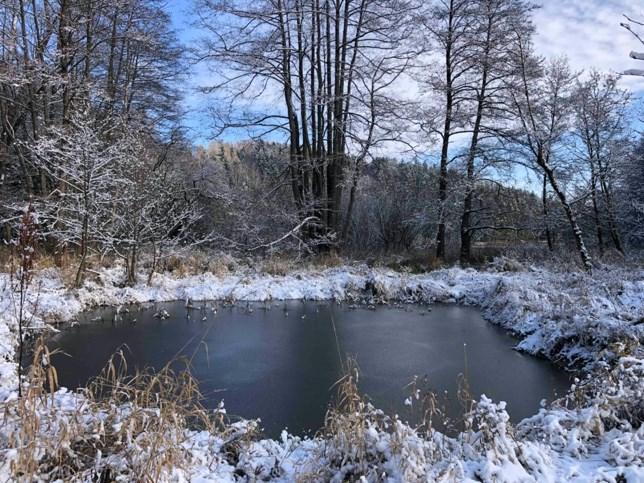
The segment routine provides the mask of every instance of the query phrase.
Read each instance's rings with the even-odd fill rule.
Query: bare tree
[[[52,126],[34,143],[23,143],[25,151],[30,153],[30,161],[34,168],[47,174],[52,181],[52,189],[36,201],[34,206],[38,212],[44,235],[51,237],[62,247],[72,246],[77,248],[80,257],[75,279],[75,286],[80,287],[83,282],[89,250],[101,237],[113,208],[113,198],[124,183],[119,177],[118,165],[123,162],[123,152],[118,133],[119,120],[97,121],[86,111],[71,115],[63,126]]]
[[[126,283],[132,285],[136,283],[140,256],[146,249],[152,252],[152,263],[147,279],[149,284],[160,258],[173,254],[181,248],[188,248],[204,241],[208,238],[200,236],[192,230],[202,215],[199,207],[196,202],[196,189],[185,184],[185,177],[167,157],[167,147],[160,147],[157,141],[129,132],[119,141],[125,153],[118,168],[120,182],[117,190],[111,197],[113,208],[112,216],[103,228],[101,242],[106,252],[113,252],[126,262]]]
[[[436,109],[429,109],[430,117],[425,120],[426,129],[432,134],[439,137],[441,148],[440,152],[438,190],[439,213],[436,238],[436,258],[445,259],[446,239],[446,212],[448,196],[448,166],[450,162],[450,143],[454,136],[468,132],[468,114],[465,106],[472,89],[472,76],[475,66],[475,55],[473,41],[476,28],[476,20],[474,3],[468,0],[439,0],[430,4],[421,18],[421,24],[428,33],[442,62],[442,68],[429,74],[429,86],[442,97]]]
[[[11,180],[5,184],[2,195],[5,201],[10,197],[21,199],[23,194],[45,195],[55,189],[56,182],[45,171],[28,164],[23,145],[15,142],[34,143],[51,127],[68,124],[76,111],[83,110],[88,103],[91,110],[108,118],[115,114],[129,118],[146,119],[145,128],[152,132],[167,132],[179,119],[177,79],[182,75],[181,53],[168,16],[159,0],[89,0],[81,2],[66,0],[55,2],[43,0],[7,0],[0,3],[0,66],[0,178],[11,173]],[[15,173],[21,177],[20,184]]]
[[[619,162],[617,158],[623,155],[618,146],[626,141],[628,120],[627,113],[631,99],[628,92],[618,88],[618,77],[609,74],[605,75],[593,70],[586,81],[579,83],[576,89],[574,102],[575,112],[575,131],[582,144],[585,151],[582,158],[587,164],[590,176],[589,185],[598,246],[601,255],[604,250],[604,243],[601,219],[605,218],[611,240],[618,251],[624,253],[615,212],[613,189],[613,181],[615,177],[615,171]]]
[[[557,151],[568,132],[571,112],[571,92],[576,76],[570,69],[565,59],[557,59],[544,66],[543,60],[533,54],[530,42],[517,30],[516,75],[512,81],[509,100],[514,111],[516,127],[505,134],[524,154],[529,166],[542,173],[562,206],[569,224],[577,250],[585,270],[592,271],[592,260],[586,248],[582,231],[578,223],[576,214],[560,181],[562,166]]]
[[[485,163],[476,170],[475,159],[489,157],[484,155],[485,141],[496,139],[497,124],[503,124],[508,115],[503,104],[508,79],[512,74],[511,61],[512,53],[516,47],[514,31],[521,30],[524,36],[529,36],[533,30],[528,16],[533,8],[531,4],[522,0],[482,0],[474,3],[474,33],[472,37],[474,61],[473,77],[475,77],[470,95],[472,107],[474,113],[471,126],[471,137],[466,156],[466,164],[465,168],[466,180],[460,231],[461,244],[460,257],[461,262],[469,262],[471,255],[472,235],[477,228],[472,219],[475,210],[473,206],[476,176],[484,171]]]
[[[197,54],[199,60],[210,61],[220,80],[205,90],[217,97],[212,111],[218,132],[233,129],[248,129],[255,138],[278,133],[285,134],[289,148],[289,176],[294,202],[302,218],[318,220],[307,225],[310,239],[336,240],[346,232],[348,214],[342,215],[342,201],[347,183],[346,171],[352,161],[354,173],[358,173],[371,147],[395,136],[387,123],[392,108],[390,87],[402,73],[412,54],[411,49],[401,50],[400,46],[408,36],[410,24],[404,20],[411,10],[411,3],[404,0],[287,0],[239,1],[203,0],[197,3],[200,25],[209,32]],[[352,210],[356,181],[355,176],[349,183],[351,187],[348,210]]]
[[[203,233],[212,231],[218,246],[241,254],[250,248],[268,244],[281,236],[287,227],[295,227],[301,224],[297,211],[293,204],[290,182],[287,175],[289,170],[288,153],[290,148],[283,144],[260,141],[245,141],[232,144],[213,142],[206,148],[198,148],[189,162],[190,181],[198,189],[199,203],[204,214],[196,229]],[[306,244],[294,236],[270,247],[271,252],[291,249],[307,251]]]
[[[435,187],[438,175],[437,170],[423,163],[399,162],[384,158],[377,158],[369,165],[361,182],[361,194],[353,222],[351,248],[357,252],[363,253],[370,251],[389,253],[406,252],[416,249],[425,250],[427,241],[434,234],[435,218],[426,213],[427,207],[431,205],[436,196]]]

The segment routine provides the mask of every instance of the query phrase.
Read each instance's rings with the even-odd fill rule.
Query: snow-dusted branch
[[[304,227],[310,223],[315,221],[319,221],[317,217],[313,216],[309,216],[303,220],[296,226],[288,232],[279,238],[271,242],[259,245],[255,247],[249,249],[249,251],[256,251],[265,248],[270,248],[281,243],[290,237],[296,236],[299,231]]]

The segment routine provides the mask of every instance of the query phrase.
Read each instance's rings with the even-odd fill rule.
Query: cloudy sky
[[[624,20],[624,14],[644,20],[644,0],[541,0],[541,7],[536,13],[534,18],[537,29],[535,44],[541,54],[548,57],[566,55],[575,69],[586,70],[592,66],[602,70],[618,72],[631,68],[643,68],[642,62],[631,60],[628,55],[631,50],[644,51],[644,47],[628,32],[619,26]],[[180,34],[180,38],[187,44],[191,44],[199,34],[190,24],[192,0],[176,0],[168,2],[168,8],[172,11],[173,21]],[[193,129],[194,141],[203,142],[208,138],[205,121],[196,114],[189,123]],[[624,78],[623,85],[641,95],[644,95],[644,77]],[[191,85],[207,84],[207,71],[203,69],[195,69],[192,73]],[[198,95],[188,92],[186,102],[188,108],[193,109],[203,105],[203,100]]]
[[[620,27],[620,23],[626,21],[623,15],[644,19],[644,0],[543,0],[534,18],[537,29],[535,44],[542,55],[549,56],[567,55],[574,68],[581,70],[591,67],[618,72],[631,68],[642,68],[642,63],[629,59],[628,54],[631,50],[644,50],[643,46],[627,31]],[[632,90],[644,90],[644,78],[623,79]]]

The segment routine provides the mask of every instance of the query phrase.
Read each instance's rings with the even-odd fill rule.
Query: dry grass
[[[324,481],[337,472],[343,473],[343,481],[360,481],[361,477],[372,477],[377,475],[379,466],[383,461],[383,456],[372,448],[372,441],[367,437],[368,433],[374,430],[378,432],[386,431],[391,421],[380,411],[376,410],[360,392],[358,388],[359,378],[359,369],[354,359],[349,358],[344,365],[344,375],[334,385],[337,391],[337,397],[335,402],[326,413],[324,426],[317,436],[325,439],[324,452],[318,459],[325,462],[325,468],[317,468],[317,471],[302,475],[303,481]]]
[[[275,276],[284,276],[293,271],[299,266],[298,262],[290,257],[276,255],[261,261],[259,266],[259,270],[264,273]]]
[[[375,408],[359,389],[360,371],[355,360],[349,357],[343,364],[343,375],[335,384],[337,395],[335,402],[326,413],[324,428],[317,435],[325,441],[315,463],[300,475],[302,481],[327,481],[332,478],[338,481],[354,482],[365,481],[385,481],[390,470],[389,463],[396,460],[398,475],[404,481],[425,481],[425,469],[434,461],[438,461],[455,451],[454,447],[442,437],[435,438],[435,431],[464,431],[473,434],[472,430],[483,432],[492,430],[485,417],[485,413],[478,414],[466,373],[459,376],[457,398],[461,404],[462,414],[455,420],[451,420],[447,413],[447,395],[440,396],[430,389],[426,379],[415,378],[407,387],[410,393],[408,403],[411,411],[420,416],[415,427],[411,427],[397,416],[390,416]]]
[[[387,462],[390,458],[398,462],[400,477],[405,481],[421,481],[432,452],[427,452],[427,436],[403,423],[397,416],[391,417],[374,407],[358,389],[360,373],[355,360],[349,358],[343,368],[344,376],[336,382],[337,396],[335,403],[327,412],[323,429],[317,435],[324,440],[320,454],[315,458],[316,464],[300,475],[302,481],[327,481],[331,479],[350,482],[369,481],[385,481],[388,473]]]
[[[347,265],[348,261],[340,256],[337,252],[332,251],[322,253],[303,259],[291,256],[287,254],[277,254],[264,259],[259,262],[259,270],[264,273],[275,276],[284,276],[297,270],[306,269],[325,269]]]
[[[77,271],[79,263],[79,258],[74,250],[60,250],[50,251],[38,250],[34,265],[35,270],[39,271],[53,269],[57,270],[65,286],[70,288],[74,286]],[[116,259],[112,256],[101,256],[95,252],[87,255],[85,278],[87,280],[97,280],[97,276],[99,268],[108,268],[113,266]]]
[[[229,255],[220,253],[215,254],[202,251],[195,251],[186,255],[175,255],[165,258],[162,262],[161,267],[163,271],[168,271],[179,277],[184,277],[206,273],[211,273],[218,276],[224,276],[229,274],[237,268],[237,264],[233,257]]]
[[[150,482],[164,481],[178,469],[187,470],[191,464],[190,454],[185,444],[190,434],[189,429],[203,429],[226,440],[227,457],[234,459],[256,435],[231,428],[221,411],[209,411],[202,406],[197,382],[189,372],[189,361],[173,361],[158,371],[146,370],[129,376],[123,350],[114,355],[97,378],[78,396],[62,402],[51,393],[58,385],[56,372],[49,362],[51,354],[40,340],[36,347],[24,397],[4,403],[3,426],[11,427],[9,447],[16,449],[11,461],[11,471],[16,481],[58,480],[73,481],[89,479],[108,482],[119,476],[129,481]]]
[[[202,429],[219,439],[221,448],[212,461],[232,464],[238,477],[254,481],[261,469],[247,463],[252,443],[260,437],[252,424],[246,427],[231,425],[221,411],[212,412],[203,407],[197,381],[190,375],[190,360],[175,360],[158,371],[146,370],[130,375],[123,350],[112,357],[98,377],[79,395],[65,399],[50,393],[58,387],[57,373],[50,363],[51,354],[41,341],[35,347],[35,362],[31,368],[24,397],[3,403],[2,423],[9,434],[8,448],[12,448],[10,467],[14,481],[120,481],[154,482],[171,480],[181,470],[188,476],[194,463],[189,444],[193,429]],[[427,467],[459,449],[452,443],[434,439],[434,426],[447,426],[445,411],[435,393],[423,390],[417,379],[409,386],[414,403],[423,415],[420,426],[412,429],[395,416],[391,417],[374,408],[358,388],[360,373],[355,360],[349,358],[343,365],[343,375],[336,383],[337,398],[326,414],[324,426],[317,435],[322,441],[307,464],[297,470],[297,481],[327,481],[333,478],[339,481],[382,481],[394,460],[402,481],[421,481]],[[459,382],[458,398],[463,404],[463,424],[468,438],[460,440],[460,444],[517,458],[513,444],[514,429],[499,420],[498,413],[473,403],[467,380],[464,375]],[[272,471],[281,472],[277,459]]]
[[[167,271],[178,277],[185,277],[202,273],[206,271],[207,267],[207,262],[201,254],[192,254],[194,255],[182,256],[171,256],[164,260],[162,264],[162,268]]]
[[[413,273],[423,273],[449,266],[451,263],[436,259],[431,249],[425,250],[411,250],[407,252],[396,254],[391,254],[381,255],[370,260],[369,264],[373,266],[389,268],[398,272]]]
[[[164,258],[157,262],[156,271],[170,272],[179,277],[185,277],[207,273],[211,273],[218,276],[224,276],[239,269],[239,264],[235,258],[227,254],[197,250],[188,254],[182,255],[174,255]],[[65,286],[70,288],[74,285],[80,257],[71,249],[63,250],[51,250],[41,247],[37,252],[34,265],[36,271],[54,269],[58,271]],[[98,273],[100,269],[112,268],[119,260],[113,255],[101,255],[92,253],[87,256],[85,278],[87,280],[98,280]],[[10,247],[0,245],[0,271],[9,272],[10,268],[11,251]],[[141,256],[141,270],[146,273],[152,267],[152,258],[150,254],[144,252]]]
[[[58,388],[58,380],[56,371],[50,363],[51,354],[39,338],[34,351],[34,361],[39,361],[32,365],[28,378],[28,383],[24,389],[23,396],[4,406],[4,421],[15,418],[19,421],[17,428],[11,435],[9,439],[9,447],[16,448],[16,457],[11,463],[11,471],[16,478],[29,482],[38,472],[39,463],[37,457],[42,447],[41,434],[43,423],[39,408],[48,403],[46,387],[53,393]],[[53,405],[53,395],[51,402]]]
[[[323,253],[316,256],[311,259],[311,265],[315,268],[330,268],[342,266],[347,264],[347,259],[341,257],[337,251],[331,251]]]

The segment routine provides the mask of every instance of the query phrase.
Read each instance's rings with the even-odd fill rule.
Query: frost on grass
[[[315,438],[303,440],[284,432],[280,440],[260,439],[256,422],[226,420],[223,407],[208,412],[197,404],[194,382],[187,375],[147,374],[139,382],[111,380],[114,393],[102,398],[93,393],[45,392],[41,374],[27,382],[29,397],[17,400],[11,338],[15,323],[7,309],[1,311],[2,351],[2,460],[0,474],[11,479],[24,474],[51,481],[58,479],[84,481],[108,476],[119,481],[234,481],[238,480],[391,481],[644,481],[644,393],[644,360],[640,346],[644,329],[644,278],[641,270],[598,269],[591,275],[509,267],[505,265],[482,272],[452,268],[418,276],[362,267],[293,272],[281,277],[252,272],[221,277],[205,274],[179,279],[161,273],[148,285],[120,288],[117,268],[101,271],[99,278],[74,291],[65,290],[53,270],[41,276],[37,325],[71,319],[83,309],[100,304],[121,304],[153,301],[221,299],[231,300],[314,299],[362,300],[375,303],[397,300],[421,302],[453,302],[479,306],[487,318],[520,336],[519,348],[584,370],[567,396],[516,425],[510,424],[504,403],[483,398],[467,405],[463,430],[457,438],[446,437],[429,424],[415,429],[373,407],[356,391],[356,373],[348,371],[339,387],[340,402],[328,415],[324,429]],[[10,308],[5,287],[0,303],[4,309]],[[155,386],[155,376],[164,380],[165,389]],[[179,399],[173,391],[190,396]],[[416,396],[409,403],[418,404]]]

